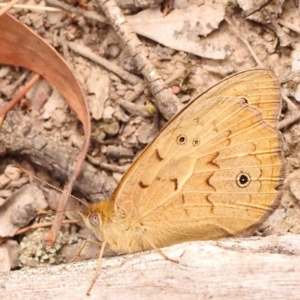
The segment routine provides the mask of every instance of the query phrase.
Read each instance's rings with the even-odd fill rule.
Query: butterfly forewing
[[[116,211],[122,211],[123,218],[128,219],[128,224],[142,224],[148,230],[144,233],[155,246],[160,247],[183,241],[198,239],[211,239],[237,234],[255,226],[271,213],[277,205],[279,196],[278,187],[282,184],[283,176],[281,145],[281,135],[275,127],[281,104],[277,82],[269,72],[264,70],[254,70],[235,75],[217,85],[191,103],[168,124],[135,162],[122,180],[114,196]]]

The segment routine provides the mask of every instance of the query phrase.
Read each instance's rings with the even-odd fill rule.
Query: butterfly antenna
[[[53,185],[52,185],[45,181],[39,178],[27,170],[21,167],[22,166],[15,165],[16,168],[20,169],[20,171],[35,179],[44,184],[59,192],[64,193],[64,191],[60,189]],[[84,200],[74,196],[71,194],[68,195],[75,199],[81,203],[86,206],[88,206],[88,203]]]

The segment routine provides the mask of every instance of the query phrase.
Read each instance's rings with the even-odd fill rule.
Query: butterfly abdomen
[[[131,222],[124,220],[115,219],[108,223],[103,224],[102,233],[103,238],[107,243],[109,248],[114,251],[120,254],[123,253],[133,253],[153,249],[147,240],[144,236],[147,230],[142,224]]]

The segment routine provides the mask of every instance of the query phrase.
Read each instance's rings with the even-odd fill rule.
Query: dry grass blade
[[[0,16],[2,15],[9,10],[17,3],[20,1],[18,0],[13,0],[10,2],[3,5],[5,6],[1,9],[0,10]]]

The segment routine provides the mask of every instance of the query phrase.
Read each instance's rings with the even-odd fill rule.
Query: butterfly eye
[[[199,145],[200,141],[197,137],[196,139],[193,140],[193,145],[195,146]]]
[[[241,173],[237,176],[236,181],[238,186],[242,188],[246,187],[250,184],[251,180],[251,178],[249,174],[245,173]]]
[[[89,221],[91,225],[91,226],[96,227],[98,227],[100,225],[100,221],[99,214],[96,212],[92,212],[94,213],[91,213],[89,217]]]
[[[187,139],[185,135],[179,135],[176,140],[178,144],[185,144]]]

